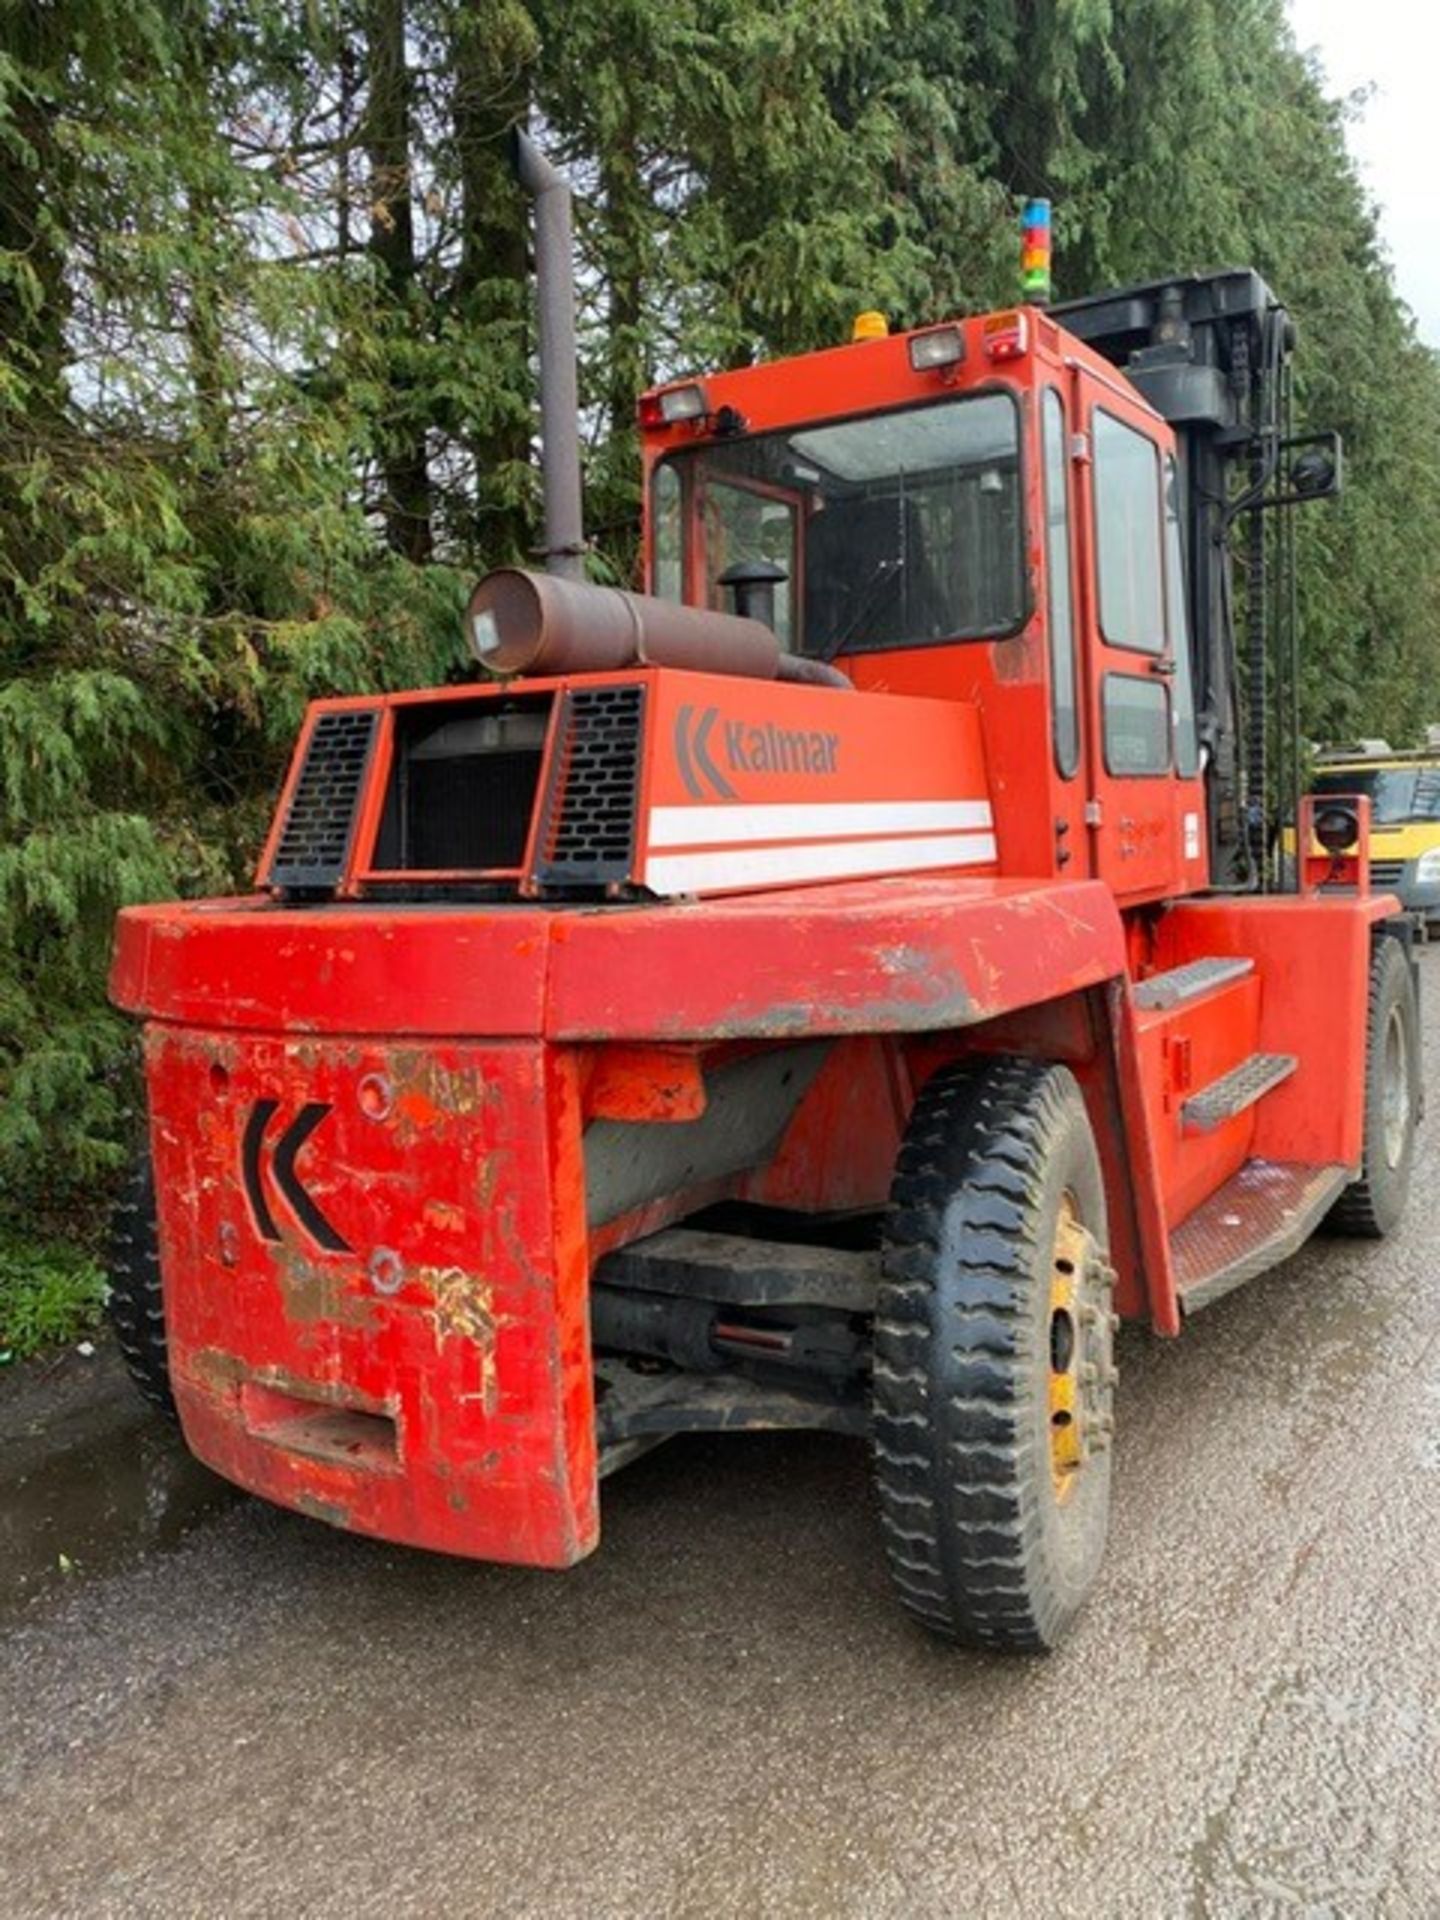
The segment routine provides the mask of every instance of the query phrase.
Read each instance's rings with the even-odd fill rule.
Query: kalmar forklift
[[[520,176],[536,201],[547,571],[498,570],[477,585],[465,618],[474,676],[443,688],[315,700],[304,721],[251,894],[130,908],[120,915],[111,993],[142,1022],[149,1132],[117,1230],[111,1314],[134,1375],[207,1465],[255,1494],[343,1529],[479,1559],[563,1569],[597,1547],[601,1479],[676,1434],[818,1428],[869,1442],[884,1546],[900,1599],[929,1629],[981,1648],[1045,1651],[1062,1640],[1097,1578],[1110,1510],[1119,1320],[1175,1337],[1194,1313],[1289,1256],[1320,1226],[1381,1237],[1403,1211],[1421,1102],[1417,975],[1399,902],[1370,888],[1365,797],[1299,798],[1291,509],[1339,487],[1338,445],[1290,421],[1291,321],[1256,272],[1196,273],[1050,306],[1048,208],[1027,208],[1024,304],[895,334],[867,315],[848,345],[665,384],[641,398],[645,592],[629,594],[584,578],[566,183],[520,135]]]

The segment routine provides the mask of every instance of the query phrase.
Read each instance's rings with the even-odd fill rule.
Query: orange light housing
[[[1013,360],[1024,356],[1029,348],[1028,316],[1022,311],[1010,311],[991,315],[984,320],[982,326],[982,342],[987,358],[996,362]]]

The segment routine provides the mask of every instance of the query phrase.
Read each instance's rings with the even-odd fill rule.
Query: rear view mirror
[[[1321,445],[1313,445],[1300,452],[1292,464],[1289,477],[1294,492],[1306,499],[1325,497],[1335,490],[1337,477],[1336,465],[1329,452]]]
[[[1249,495],[1243,497],[1241,504],[1252,509],[1286,507],[1339,496],[1343,485],[1343,446],[1340,435],[1334,431],[1322,431],[1284,437],[1280,442],[1278,451],[1282,459],[1289,455],[1289,466],[1281,473],[1278,464],[1272,476],[1280,483],[1274,491],[1266,491],[1258,500]],[[1264,443],[1257,439],[1251,444],[1257,453],[1264,451]]]

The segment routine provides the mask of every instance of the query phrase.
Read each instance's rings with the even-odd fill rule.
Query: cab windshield
[[[654,590],[663,597],[697,599],[712,609],[733,610],[733,591],[720,577],[738,566],[763,562],[784,573],[775,585],[775,626],[787,649],[826,659],[842,652],[1002,635],[1018,628],[1025,614],[1018,410],[1011,395],[993,392],[945,400],[924,407],[717,443],[672,456],[657,468],[653,494]],[[685,561],[687,548],[702,590],[691,592]]]
[[[1393,826],[1411,822],[1440,821],[1440,767],[1411,767],[1365,768],[1325,773],[1314,780],[1311,790],[1317,794],[1358,795],[1370,797],[1372,805],[1372,825]]]

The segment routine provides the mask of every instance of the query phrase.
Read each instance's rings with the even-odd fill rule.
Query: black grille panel
[[[1399,885],[1404,876],[1405,862],[1392,860],[1372,860],[1370,866],[1370,879],[1372,887],[1389,888]]]
[[[401,708],[395,716],[386,801],[370,866],[373,872],[390,875],[406,872],[476,875],[522,868],[539,786],[551,704],[550,696],[518,694]]]
[[[644,692],[640,685],[582,687],[567,692],[551,782],[537,877],[543,885],[606,885],[630,879],[633,862]]]
[[[344,874],[360,796],[379,718],[378,710],[321,713],[315,723],[268,876],[271,883],[286,890],[332,889]]]

